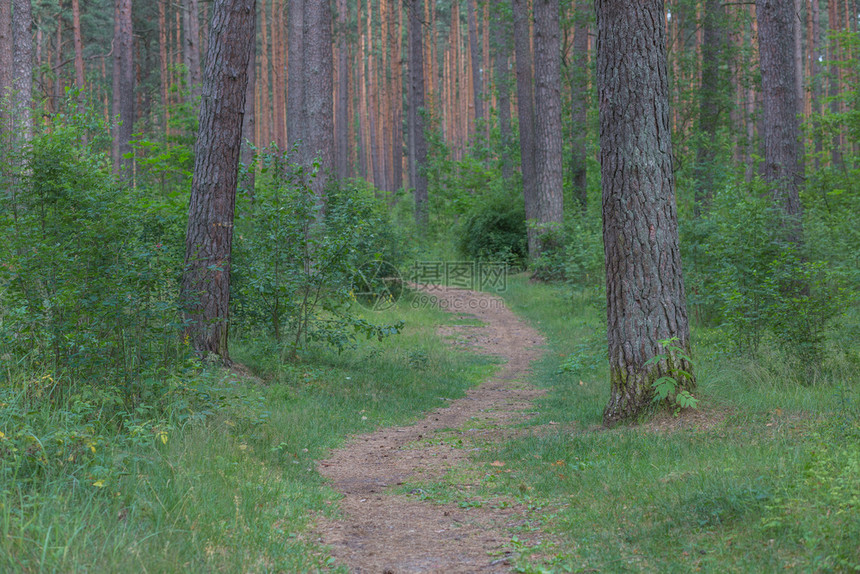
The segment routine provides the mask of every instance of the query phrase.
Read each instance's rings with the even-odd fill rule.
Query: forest
[[[860,1],[851,0],[30,0],[0,1],[0,572],[860,572],[860,77]]]

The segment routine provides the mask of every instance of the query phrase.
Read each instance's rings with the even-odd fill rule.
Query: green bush
[[[497,192],[489,194],[476,203],[466,214],[459,233],[459,249],[464,256],[476,261],[490,261],[520,266],[525,262],[527,255],[527,239],[524,206],[522,200],[509,192]]]
[[[357,334],[380,338],[400,330],[400,325],[376,326],[355,317],[349,310],[356,302],[354,291],[357,272],[366,262],[385,261],[395,265],[400,263],[404,255],[398,236],[389,221],[386,206],[375,198],[370,187],[353,182],[328,186],[324,208],[309,184],[317,173],[308,173],[300,166],[290,162],[291,155],[276,153],[263,153],[258,159],[262,168],[254,197],[240,198],[232,268],[234,320],[240,325],[253,331],[264,331],[293,358],[308,341],[318,341],[342,349],[352,345]]]
[[[21,370],[60,377],[71,384],[86,380],[123,388],[123,400],[134,401],[151,391],[143,381],[161,379],[161,373],[184,359],[184,349],[177,339],[178,316],[176,302],[184,225],[181,204],[155,201],[117,181],[111,174],[108,158],[94,150],[104,143],[94,138],[84,138],[84,127],[92,119],[83,114],[53,117],[50,130],[37,134],[15,163],[19,168],[9,188],[0,197],[0,231],[5,239],[0,246],[0,362],[5,373]]]

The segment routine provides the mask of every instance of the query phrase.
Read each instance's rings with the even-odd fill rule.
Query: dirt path
[[[331,481],[334,488],[346,495],[339,505],[347,518],[339,521],[321,520],[316,527],[321,542],[331,548],[333,556],[353,573],[398,574],[410,572],[460,573],[465,572],[509,572],[504,548],[511,540],[509,529],[519,523],[522,510],[515,504],[501,508],[454,503],[442,504],[419,500],[416,496],[396,494],[399,484],[442,477],[453,468],[471,464],[468,455],[486,442],[510,437],[510,426],[522,421],[540,392],[523,381],[532,361],[539,356],[543,338],[508,310],[500,299],[483,293],[448,289],[433,292],[445,309],[479,319],[485,326],[440,327],[442,336],[455,336],[457,344],[501,357],[506,362],[495,377],[468,392],[467,396],[435,411],[414,425],[381,430],[357,437],[318,466],[321,474]],[[444,434],[460,428],[458,449],[442,441],[427,440]],[[471,485],[458,485],[466,494]]]

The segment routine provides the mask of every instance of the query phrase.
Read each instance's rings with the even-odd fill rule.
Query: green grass
[[[479,455],[478,461],[502,460],[512,472],[489,474],[477,496],[513,496],[535,508],[532,518],[557,539],[533,550],[513,539],[512,546],[522,554],[517,567],[523,572],[689,572],[698,569],[715,572],[816,571],[853,571],[860,568],[860,379],[840,348],[831,349],[834,357],[813,381],[804,380],[775,356],[763,356],[756,362],[730,356],[719,333],[694,331],[701,404],[699,416],[709,423],[675,430],[654,430],[647,426],[606,430],[600,427],[602,410],[608,398],[608,379],[605,363],[605,332],[596,294],[571,295],[568,288],[529,283],[523,276],[509,279],[506,302],[545,334],[550,342],[532,377],[534,383],[549,390],[530,426],[556,422]]]
[[[407,321],[403,333],[381,342],[362,341],[356,349],[339,354],[325,349],[309,350],[298,363],[283,363],[261,342],[234,341],[232,357],[252,370],[261,381],[249,381],[215,372],[200,374],[196,398],[181,416],[168,414],[163,421],[138,425],[137,431],[116,422],[98,423],[95,402],[72,396],[62,406],[32,399],[32,382],[22,381],[19,390],[0,409],[0,530],[0,571],[5,572],[244,572],[303,572],[329,568],[328,555],[307,532],[316,514],[334,514],[337,496],[315,471],[315,463],[352,433],[368,432],[380,426],[405,423],[459,395],[496,369],[492,359],[452,351],[435,334],[435,325],[456,319],[439,311],[412,309],[406,300],[395,309],[366,317],[377,322]],[[43,451],[33,448],[36,437],[47,445]],[[67,439],[61,446],[50,447],[63,434]],[[193,410],[213,404],[207,415]]]

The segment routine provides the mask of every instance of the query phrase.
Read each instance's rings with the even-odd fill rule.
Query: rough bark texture
[[[201,79],[200,52],[199,5],[197,0],[184,0],[183,7],[184,32],[183,55],[186,68],[189,94],[192,98],[199,96]]]
[[[725,11],[721,0],[706,0],[704,7],[701,84],[699,106],[699,140],[696,151],[695,182],[696,213],[709,205],[714,192],[715,180],[716,136],[726,97],[730,88],[723,67],[727,64],[725,56],[726,52]]]
[[[409,140],[409,160],[410,182],[414,188],[415,210],[416,223],[423,229],[428,221],[428,185],[425,170],[427,155],[427,143],[425,138],[424,115],[424,88],[423,35],[421,16],[423,0],[410,0],[409,5],[409,92],[408,120]]]
[[[563,156],[561,126],[561,56],[560,55],[559,0],[534,0],[535,90],[535,123],[535,163],[537,179],[537,210],[539,250],[549,247],[541,237],[547,232],[561,225],[563,218]]]
[[[607,425],[634,420],[652,406],[653,384],[661,375],[677,376],[685,389],[691,389],[696,382],[679,376],[672,370],[681,369],[692,374],[692,366],[676,354],[665,350],[658,341],[676,337],[678,347],[689,350],[689,331],[681,267],[672,165],[671,135],[669,117],[664,4],[662,0],[645,0],[633,3],[623,0],[597,0],[597,82],[598,88],[607,300],[608,342],[611,385],[610,400],[604,412],[604,421]],[[649,365],[645,363],[662,353],[667,353],[667,358]]]
[[[572,98],[571,118],[572,122],[571,145],[571,176],[574,197],[578,200],[583,214],[587,207],[587,138],[588,130],[587,113],[589,101],[589,95],[588,76],[589,72],[588,57],[588,36],[591,5],[579,0],[576,6],[571,68]]]
[[[471,72],[472,76],[473,98],[475,112],[476,134],[481,131],[476,127],[484,120],[482,88],[481,73],[481,61],[478,50],[478,36],[475,0],[467,0],[468,6],[467,11]]]
[[[182,284],[187,336],[198,354],[205,356],[211,353],[217,354],[225,364],[229,364],[228,340],[231,254],[235,198],[246,92],[248,64],[255,35],[255,0],[216,0],[213,9],[208,46],[206,74],[203,84],[198,137],[195,147],[195,162],[186,239],[185,273]]]
[[[317,195],[322,201],[327,183],[327,179],[334,169],[333,81],[332,16],[330,3],[326,1],[319,2],[307,2],[304,7],[304,70],[305,128],[307,143],[308,160],[320,159],[320,172],[311,185]]]
[[[495,9],[490,25],[493,38],[493,52],[494,78],[497,95],[498,116],[501,144],[500,160],[504,179],[510,179],[513,174],[513,167],[510,155],[510,147],[512,139],[509,64],[509,57],[511,53],[509,22],[505,18],[502,10]]]
[[[336,127],[337,131],[336,142],[337,148],[336,161],[338,178],[342,179],[349,176],[349,138],[348,129],[349,125],[348,110],[349,74],[348,47],[347,43],[348,25],[348,9],[346,0],[337,0],[337,20],[338,24],[337,35],[338,64],[337,101],[337,122]]]
[[[12,83],[14,92],[14,117],[15,125],[14,134],[21,141],[29,141],[32,133],[32,95],[33,57],[32,34],[32,13],[31,0],[13,0],[12,26],[14,42],[14,62]]]
[[[130,156],[132,151],[131,143],[135,116],[133,43],[132,20],[132,0],[115,0],[114,7],[113,74],[113,116],[119,120],[115,121],[113,133],[113,159],[114,171],[130,179],[132,170],[133,161]]]
[[[12,28],[12,19],[11,2],[4,1],[0,1],[0,117],[9,118],[11,115],[8,108],[9,103],[8,98],[12,88],[13,49]],[[3,128],[0,128],[0,133],[5,132],[7,127],[4,122]]]
[[[528,236],[529,257],[534,258],[539,254],[537,236],[531,223],[537,220],[537,180],[535,162],[533,80],[528,0],[512,0],[514,27],[519,133],[525,214],[529,223]]]
[[[797,244],[802,243],[802,209],[799,197],[799,187],[803,177],[801,140],[798,115],[800,111],[795,82],[795,70],[793,58],[795,17],[792,2],[781,0],[756,0],[759,31],[759,47],[762,84],[764,138],[764,178],[771,186],[773,200],[781,209],[785,219],[784,224],[788,240]]]
[[[288,81],[287,114],[286,120],[288,144],[290,150],[297,143],[305,138],[304,129],[304,81],[303,77],[304,47],[303,37],[304,23],[304,0],[289,0],[288,27],[288,48],[289,52],[288,69]]]

